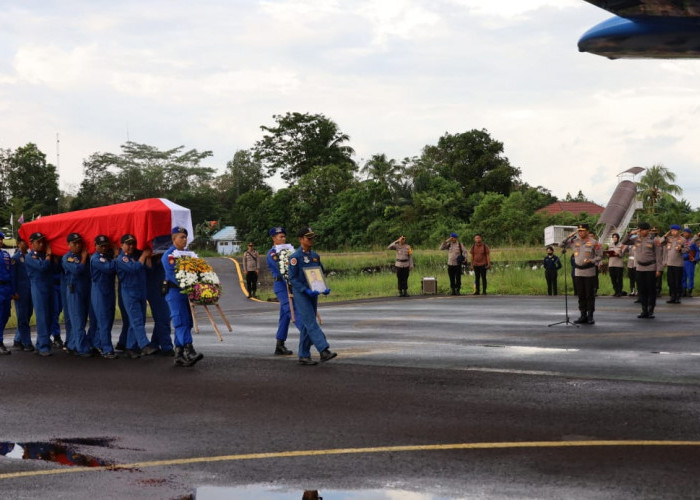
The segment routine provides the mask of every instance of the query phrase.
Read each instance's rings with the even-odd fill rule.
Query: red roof
[[[602,214],[605,208],[592,202],[561,202],[557,201],[538,210],[537,213],[545,213],[548,215],[554,215],[563,212],[568,212],[574,215],[578,215],[585,212],[590,215]]]

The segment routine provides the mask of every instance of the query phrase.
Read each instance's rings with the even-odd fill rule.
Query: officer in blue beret
[[[52,294],[55,266],[52,261],[52,253],[44,234],[36,232],[29,236],[31,248],[27,255],[26,262],[27,274],[30,282],[32,299],[35,310],[36,328],[37,332],[36,351],[40,356],[51,356],[50,330],[52,317]]]
[[[90,271],[92,283],[90,296],[97,323],[94,343],[104,359],[116,359],[117,357],[112,344],[111,335],[115,314],[116,295],[115,290],[116,264],[110,239],[105,235],[98,235],[95,239],[95,250],[90,259]]]
[[[175,273],[176,260],[180,251],[186,251],[188,232],[184,227],[178,226],[171,229],[172,244],[160,258],[165,272],[165,285],[167,289],[166,300],[168,304],[174,331],[175,356],[174,363],[177,366],[189,367],[193,366],[204,357],[202,353],[197,353],[193,346],[193,340],[191,332],[193,324],[189,302],[189,298],[181,292]]]
[[[11,312],[11,302],[15,292],[14,286],[15,278],[15,264],[8,252],[1,248],[6,235],[0,231],[0,354],[7,355],[12,353],[4,345],[4,329],[9,319]]]
[[[276,334],[276,346],[274,352],[275,355],[290,355],[294,353],[284,345],[287,339],[290,321],[292,316],[290,307],[294,307],[295,319],[298,315],[294,302],[290,303],[290,292],[286,277],[282,273],[280,267],[280,262],[282,259],[282,266],[288,264],[288,256],[294,251],[294,247],[286,242],[286,231],[284,227],[278,226],[270,229],[269,234],[272,240],[273,246],[267,253],[266,262],[273,278],[273,290],[280,304],[280,309],[278,327]]]
[[[13,346],[14,349],[29,352],[35,351],[31,339],[31,332],[29,322],[33,313],[33,305],[31,295],[31,288],[26,267],[26,259],[29,247],[27,242],[23,238],[18,238],[17,243],[17,249],[12,257],[15,264],[15,311],[17,319],[17,326]]]

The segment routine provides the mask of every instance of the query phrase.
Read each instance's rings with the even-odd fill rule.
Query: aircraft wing
[[[584,0],[616,16],[592,28],[583,35],[578,43],[579,51],[592,53],[613,59],[622,58],[700,58],[700,0]]]
[[[700,17],[700,0],[584,0],[617,16],[628,18],[633,17],[662,16],[673,17]]]

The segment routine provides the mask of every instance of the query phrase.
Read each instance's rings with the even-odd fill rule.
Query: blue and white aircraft
[[[583,35],[578,43],[579,51],[600,55],[611,59],[628,58],[700,58],[700,0],[585,0],[592,4],[613,13],[614,17],[592,28]]]

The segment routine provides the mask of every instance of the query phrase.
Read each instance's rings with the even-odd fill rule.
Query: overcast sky
[[[582,0],[383,0],[359,1],[309,0],[138,0],[103,1],[51,0],[24,2],[0,0],[0,148],[14,148],[34,141],[53,164],[57,163],[57,133],[59,138],[61,189],[77,188],[82,177],[82,161],[94,152],[117,152],[126,139],[165,149],[181,145],[215,153],[206,164],[222,171],[237,149],[249,149],[261,136],[260,125],[273,125],[272,115],[295,111],[326,114],[349,136],[358,163],[379,152],[396,159],[418,155],[426,144],[435,144],[441,135],[483,128],[504,145],[506,155],[528,184],[545,186],[560,198],[580,190],[599,204],[606,204],[617,182],[617,174],[630,167],[662,164],[672,170],[692,207],[700,206],[700,151],[697,145],[700,102],[700,61],[610,60],[577,51],[577,40],[590,27],[612,16]]]

